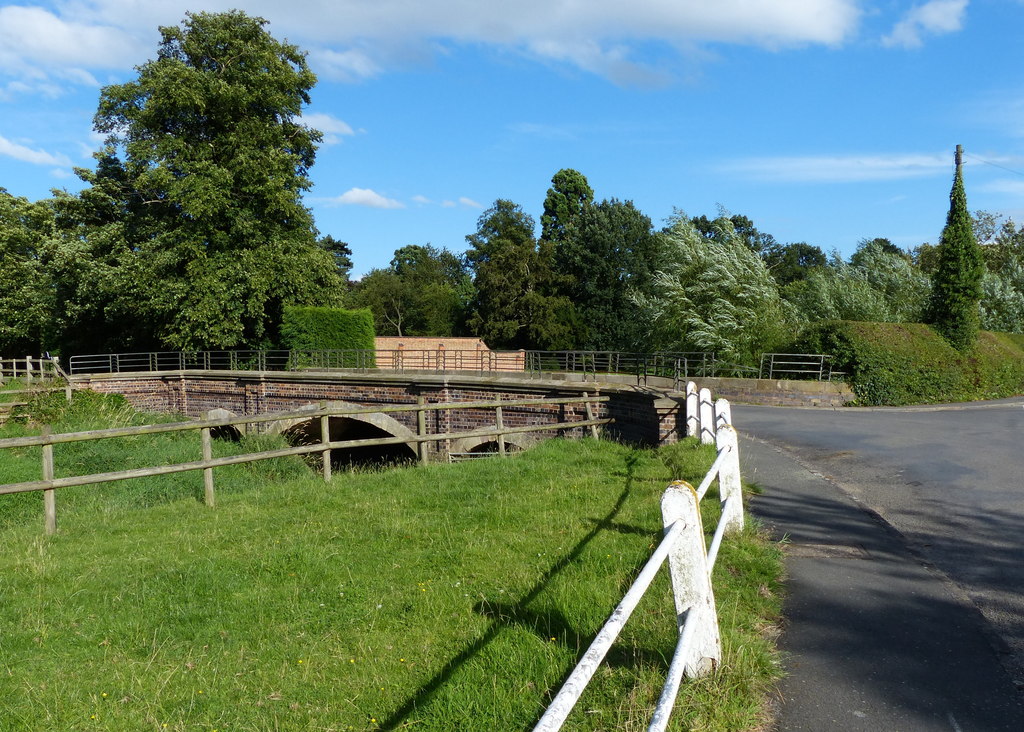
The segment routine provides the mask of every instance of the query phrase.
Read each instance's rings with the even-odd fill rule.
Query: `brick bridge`
[[[667,387],[639,386],[627,380],[587,381],[454,373],[364,373],[317,371],[264,371],[184,370],[76,375],[70,378],[76,387],[123,395],[138,410],[181,414],[198,418],[217,408],[236,416],[260,415],[329,402],[359,406],[432,404],[453,402],[513,400],[601,395],[610,399],[593,405],[594,417],[615,419],[606,430],[619,439],[650,445],[672,443],[685,434],[685,395]],[[330,418],[330,440],[415,436],[418,427],[416,411],[377,413]],[[581,404],[511,407],[503,410],[503,425],[508,428],[586,419],[586,405]],[[437,434],[495,426],[494,408],[427,411],[426,433]],[[493,451],[493,437],[475,437],[429,444],[436,455]],[[320,438],[320,420],[295,419],[271,425],[271,429],[289,434],[292,439]],[[506,443],[521,448],[552,435],[551,430],[507,435]],[[412,441],[384,457],[413,457],[417,451]],[[571,436],[581,436],[583,429],[567,430]],[[380,447],[372,458],[381,458]]]

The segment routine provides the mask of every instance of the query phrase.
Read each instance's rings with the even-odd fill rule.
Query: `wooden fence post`
[[[730,425],[724,425],[719,427],[716,439],[717,450],[729,449],[729,455],[724,461],[719,472],[719,490],[722,507],[722,516],[720,521],[725,524],[725,534],[740,531],[744,528],[744,511],[738,449],[738,436],[734,428]]]
[[[681,635],[688,620],[697,624],[684,660],[685,674],[690,677],[702,676],[714,670],[720,661],[722,649],[714,597],[707,565],[707,557],[698,499],[693,487],[683,481],[675,481],[666,488],[661,504],[665,532],[677,521],[682,521],[685,527],[668,556],[669,567],[677,614],[677,627]]]
[[[502,407],[498,406],[496,409],[496,419],[498,451],[500,456],[505,457],[506,455],[506,448],[504,430]]]
[[[32,357],[27,355],[25,359],[26,369],[26,384],[31,385],[33,380]]]
[[[332,477],[331,452],[330,449],[325,449],[322,454],[322,470],[324,481],[330,481]],[[330,417],[323,414],[320,418],[321,444],[326,444],[330,442]],[[322,404],[322,408],[326,405]]]
[[[714,431],[715,427],[714,420],[714,410],[710,390],[706,388],[702,388],[699,392],[699,418],[700,440],[702,444],[715,444]]]
[[[592,422],[594,419],[594,414],[591,402],[589,400],[585,402],[585,409],[587,420]],[[590,427],[591,437],[597,441],[599,438],[599,432],[596,425],[591,425]],[[590,394],[586,391],[583,396],[589,398]]]
[[[214,481],[212,468],[203,468],[205,503],[210,508],[215,507]],[[202,427],[201,432],[202,458],[206,462],[212,459],[212,446],[211,431],[209,427]]]
[[[426,435],[426,411],[420,408],[417,412],[417,432],[418,436],[422,437]],[[427,442],[421,440],[418,444],[419,459],[420,465],[425,465],[428,463]],[[417,397],[417,404],[422,407],[425,403],[425,396],[420,393]]]
[[[44,513],[45,533],[50,536],[56,533],[57,525],[56,520],[55,489],[51,488],[44,490]],[[43,444],[42,449],[42,480],[53,480],[55,471],[54,467],[53,444]],[[52,428],[48,425],[43,428],[43,436],[49,436]]]
[[[697,387],[693,381],[688,381],[686,387],[686,436],[695,438],[699,436],[699,400]]]

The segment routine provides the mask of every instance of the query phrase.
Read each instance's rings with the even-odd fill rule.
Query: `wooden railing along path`
[[[30,404],[24,399],[28,395],[35,395],[41,392],[64,391],[67,401],[71,402],[72,386],[68,381],[56,358],[36,358],[27,356],[19,359],[0,359],[0,388],[10,385],[21,386],[25,388],[4,388],[0,393],[0,424],[6,422],[13,410]],[[63,381],[62,386],[52,386],[59,381]]]
[[[86,485],[197,470],[203,470],[205,501],[210,508],[215,505],[213,469],[219,467],[295,455],[320,454],[324,480],[331,479],[331,451],[336,449],[416,443],[420,462],[429,460],[425,443],[471,437],[495,437],[499,454],[505,454],[505,437],[512,434],[585,428],[596,438],[598,426],[613,423],[613,418],[594,418],[593,404],[608,401],[609,397],[584,395],[579,397],[531,399],[482,402],[463,402],[365,407],[330,406],[258,415],[200,420],[182,423],[170,423],[5,439],[0,439],[0,449],[42,446],[41,480],[0,485],[0,495],[44,490],[44,520],[46,534],[54,534],[57,528],[55,494],[57,488]],[[201,459],[193,462],[56,478],[53,448],[57,444],[184,431],[200,432]],[[212,456],[212,430],[225,427],[283,421],[320,419],[321,439],[318,443],[218,458]],[[331,441],[329,420],[333,417],[411,411],[417,412],[417,435]],[[503,410],[515,407],[558,406],[579,403],[585,404],[586,419],[515,427],[504,425]],[[427,434],[426,416],[429,412],[459,409],[495,409],[495,425],[466,431]]]

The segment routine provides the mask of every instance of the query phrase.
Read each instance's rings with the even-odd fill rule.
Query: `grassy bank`
[[[1001,398],[1024,394],[1024,335],[982,332],[974,349],[966,354],[958,352],[928,326],[922,324],[839,321],[812,325],[794,348],[804,352],[829,353],[835,357],[835,368],[846,373],[846,379],[856,395],[858,404],[871,405],[923,404]]]
[[[218,509],[211,511],[198,501],[199,474],[60,491],[61,532],[48,540],[41,535],[41,497],[33,494],[34,511],[0,496],[0,696],[0,728],[7,730],[513,730],[530,728],[646,558],[660,535],[658,499],[668,479],[699,479],[714,456],[709,448],[688,443],[655,452],[590,440],[549,442],[519,456],[447,466],[340,474],[327,485],[298,462],[218,472]],[[672,729],[742,730],[759,724],[762,702],[778,669],[763,631],[778,615],[779,554],[750,531],[724,547],[714,574],[726,650],[720,674],[683,686]],[[667,579],[662,572],[565,728],[579,730],[644,730],[675,643],[674,611]],[[121,462],[153,456],[147,443],[108,444]],[[34,455],[4,456],[4,473],[19,461],[35,464]],[[714,526],[716,501],[708,500],[705,526]],[[115,420],[139,419],[115,404]],[[170,456],[176,448],[168,441],[160,449]]]

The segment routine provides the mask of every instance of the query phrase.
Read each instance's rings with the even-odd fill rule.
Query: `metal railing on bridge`
[[[90,374],[198,370],[290,371],[302,370],[415,371],[502,373],[519,372],[535,378],[551,372],[582,374],[584,379],[595,378],[597,374],[615,374],[635,376],[640,384],[654,376],[680,379],[731,374],[742,368],[722,363],[710,352],[680,353],[641,353],[610,351],[506,351],[440,350],[272,350],[234,351],[157,352],[81,355],[72,356],[69,364],[72,375]]]
[[[841,379],[845,374],[832,369],[832,356],[823,354],[764,353],[761,358],[760,367],[760,379],[807,379],[821,381],[832,381],[834,377]]]
[[[614,374],[635,377],[637,384],[647,384],[650,377],[671,378],[675,389],[681,389],[686,379],[719,377],[832,379],[840,374],[831,369],[831,356],[816,354],[763,354],[759,367],[742,366],[721,360],[712,352],[664,352],[650,353],[611,351],[527,351],[439,350],[259,350],[131,353],[82,355],[72,356],[68,364],[71,375],[197,370],[286,371],[333,371],[456,372],[488,374],[520,373],[535,379],[550,373],[579,373],[584,380],[596,380],[598,375]]]

